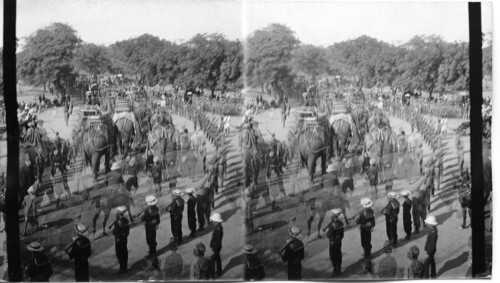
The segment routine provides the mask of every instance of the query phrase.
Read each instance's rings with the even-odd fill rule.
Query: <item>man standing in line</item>
[[[128,267],[128,249],[127,244],[130,227],[129,226],[129,220],[124,217],[124,213],[128,210],[125,206],[120,206],[122,207],[118,207],[116,214],[116,221],[112,224],[113,228],[113,234],[115,237],[115,248],[116,256],[118,260],[120,265],[119,274],[127,273]]]
[[[374,212],[371,208],[373,204],[370,198],[361,198],[360,203],[363,208],[356,218],[356,223],[360,225],[360,230],[361,244],[364,250],[364,258],[370,258],[372,245],[371,244],[371,234],[374,228],[375,224],[375,219]]]
[[[332,214],[332,221],[328,227],[327,236],[329,239],[329,249],[330,259],[333,266],[333,270],[332,277],[336,277],[340,275],[341,271],[342,257],[342,253],[341,249],[342,245],[342,240],[344,236],[344,225],[342,221],[337,218],[343,211],[339,208],[335,209],[331,210]]]
[[[302,267],[301,262],[304,258],[304,243],[296,238],[300,234],[300,230],[294,226],[289,229],[290,238],[287,242],[286,246],[281,250],[280,254],[282,258],[283,262],[288,262],[288,280],[295,280],[297,281],[302,280],[302,276],[301,271]]]
[[[157,198],[152,195],[148,195],[145,199],[146,203],[148,207],[141,216],[141,220],[145,222],[145,226],[146,240],[149,250],[148,256],[151,257],[155,256],[156,252],[156,244],[157,246],[156,237],[156,230],[158,229],[160,222],[159,208],[156,206],[157,202]]]
[[[197,203],[195,195],[194,197],[194,192],[195,192],[194,188],[188,188],[184,190],[186,191],[184,192],[188,195],[187,206],[187,210],[188,226],[191,232],[188,236],[193,237],[195,236],[196,228],[196,220],[197,222],[196,215],[196,205]]]
[[[404,230],[406,234],[405,240],[409,240],[411,235],[412,228],[412,224],[411,219],[412,215],[411,214],[412,202],[409,197],[410,193],[408,190],[406,190],[401,192],[401,195],[404,199],[402,206],[403,210],[403,224]]]
[[[436,266],[434,257],[436,252],[436,247],[438,236],[437,225],[438,225],[437,221],[435,217],[430,215],[425,219],[425,223],[430,226],[429,228],[426,241],[424,250],[426,251],[428,257],[424,260],[425,272],[425,278],[429,278],[434,279],[436,278]]]
[[[76,226],[76,231],[77,235],[72,243],[66,250],[70,259],[74,259],[75,271],[75,282],[89,282],[89,268],[88,259],[91,255],[91,244],[90,240],[83,235],[88,229],[81,223]]]
[[[175,189],[172,193],[174,197],[173,202],[165,209],[170,213],[171,223],[171,231],[173,236],[174,244],[178,246],[182,245],[182,222],[184,205],[184,201],[182,198],[183,193],[180,189]]]
[[[397,238],[398,240],[397,231],[397,226],[399,210],[400,204],[397,199],[398,198],[398,194],[394,192],[389,192],[387,196],[388,196],[388,203],[386,207],[381,211],[385,215],[386,221],[386,230],[388,238],[391,244],[393,249],[397,249]]]
[[[221,263],[220,252],[222,248],[223,230],[222,223],[223,221],[219,213],[214,213],[210,216],[210,220],[216,223],[215,227],[213,231],[211,240],[210,244],[210,248],[212,249],[213,254],[210,259],[211,265],[215,275],[216,275],[216,279],[222,275],[222,265]]]

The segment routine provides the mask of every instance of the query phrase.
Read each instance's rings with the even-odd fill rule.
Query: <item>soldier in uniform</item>
[[[425,219],[425,223],[431,227],[428,231],[427,237],[424,250],[426,251],[428,257],[424,260],[425,272],[425,278],[429,278],[434,279],[436,278],[436,266],[434,257],[436,252],[436,247],[438,236],[437,225],[438,225],[437,221],[435,217],[430,215]]]
[[[288,275],[288,280],[302,280],[302,272],[301,274],[302,267],[301,262],[304,258],[304,243],[296,238],[300,234],[300,230],[294,226],[289,229],[290,238],[287,242],[286,246],[281,250],[280,254],[282,258],[283,262],[288,262],[288,269],[287,267]]]
[[[188,188],[184,190],[186,191],[184,192],[188,195],[187,206],[187,212],[188,226],[191,232],[188,236],[193,237],[195,236],[196,228],[196,220],[197,222],[196,215],[196,205],[197,203],[195,195],[194,197],[194,192],[195,192],[194,188]]]
[[[45,247],[36,241],[31,243],[27,247],[27,249],[32,252],[32,257],[29,262],[25,266],[27,279],[31,282],[49,282],[49,277],[53,274],[53,270],[48,256],[43,253]]]
[[[112,232],[115,238],[115,248],[116,256],[119,262],[120,267],[119,274],[126,273],[128,269],[128,251],[127,244],[130,227],[129,226],[129,220],[124,217],[124,213],[128,210],[125,206],[117,207],[116,218],[114,223],[112,224],[113,228]]]
[[[244,245],[244,252],[246,256],[245,262],[244,273],[244,281],[259,281],[265,279],[265,270],[261,258],[257,256],[258,250],[254,246],[250,245]]]
[[[250,187],[249,187],[244,190],[243,194],[243,198],[244,202],[243,203],[244,207],[243,212],[244,210],[244,222],[245,226],[248,231],[253,232],[254,229],[253,224],[253,212],[252,214],[253,206],[251,196]]]
[[[223,221],[221,215],[216,212],[210,216],[210,220],[216,223],[213,231],[211,240],[210,244],[210,248],[212,249],[213,254],[210,259],[211,265],[216,276],[216,277],[220,277],[222,274],[222,268],[220,254],[222,248],[223,230],[222,223]]]
[[[404,198],[402,206],[403,210],[403,224],[404,230],[406,234],[405,240],[409,240],[411,235],[412,229],[412,223],[411,219],[412,215],[411,213],[412,203],[411,199],[409,198],[410,194],[411,193],[407,190],[400,192],[400,195]]]
[[[171,223],[171,231],[173,236],[174,244],[178,246],[182,245],[182,222],[184,206],[184,201],[182,198],[184,192],[178,189],[175,189],[172,193],[174,197],[171,204],[165,209],[170,213]]]
[[[66,250],[67,253],[70,259],[74,259],[75,271],[75,282],[89,282],[89,268],[88,259],[91,255],[91,241],[83,235],[87,230],[86,226],[80,223],[75,228],[77,236],[72,239],[74,240],[72,243]]]
[[[149,250],[148,256],[156,256],[156,244],[157,246],[156,237],[156,230],[158,229],[160,222],[160,216],[158,207],[156,205],[158,201],[156,197],[152,195],[148,195],[145,199],[148,208],[142,213],[141,217],[141,221],[145,221],[145,226],[146,240]]]
[[[151,172],[153,180],[155,186],[156,194],[157,196],[161,196],[161,192],[162,188],[161,189],[162,175],[162,170],[163,168],[159,161],[159,159],[156,155],[153,159],[154,164],[153,165],[151,169]]]
[[[65,170],[64,166],[64,162],[62,154],[59,149],[56,148],[53,152],[52,160],[51,175],[54,176],[56,172],[56,169],[58,169],[62,175],[64,174]]]
[[[371,208],[374,203],[368,198],[361,198],[360,203],[363,208],[363,210],[357,215],[356,219],[356,223],[360,225],[360,232],[361,244],[364,250],[364,257],[369,258],[371,255],[371,247],[372,249],[371,240],[371,234],[375,226],[375,217],[374,212]]]
[[[36,226],[36,232],[39,229],[37,215],[37,211],[36,204],[37,206],[36,195],[35,195],[37,184],[36,186],[36,183],[29,187],[28,192],[23,201],[25,219],[24,236],[28,235],[27,234],[26,232],[27,230],[28,224],[33,224],[33,222]]]
[[[344,236],[344,225],[342,221],[337,218],[343,211],[339,208],[335,209],[331,210],[332,216],[332,220],[328,227],[327,236],[329,239],[329,249],[330,259],[332,263],[333,269],[332,277],[336,277],[340,275],[341,271],[342,257],[342,253],[341,249],[342,245],[342,240]]]
[[[397,224],[400,204],[397,199],[399,197],[397,193],[393,192],[390,192],[387,194],[388,198],[388,203],[386,207],[381,211],[385,215],[386,221],[386,230],[388,238],[393,248],[396,249],[397,245],[398,236],[397,235]]]

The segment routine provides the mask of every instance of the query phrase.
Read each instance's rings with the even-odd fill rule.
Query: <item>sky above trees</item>
[[[185,42],[198,33],[220,33],[230,40],[243,39],[251,33],[272,23],[284,24],[295,31],[298,39],[303,43],[324,46],[366,35],[394,44],[406,42],[414,36],[435,34],[450,42],[457,41],[468,41],[468,15],[466,2],[393,2],[379,3],[361,2],[355,3],[323,1],[207,1],[111,0],[95,1],[73,0],[24,0],[18,2],[18,19],[17,32],[20,39],[27,37],[38,29],[55,22],[60,22],[68,24],[77,30],[83,41],[91,43],[109,45],[115,42],[147,33],[171,41]],[[488,6],[483,5],[483,24],[485,33],[491,31],[491,12]],[[0,7],[3,11],[3,2]]]

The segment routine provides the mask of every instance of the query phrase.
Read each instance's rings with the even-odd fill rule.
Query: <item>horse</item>
[[[310,209],[310,217],[308,221],[308,237],[311,233],[311,225],[313,221],[316,214],[318,214],[319,218],[318,228],[317,232],[318,234],[318,238],[321,238],[321,227],[327,212],[335,208],[339,208],[341,209],[345,219],[346,226],[350,225],[346,213],[346,209],[350,209],[350,204],[343,194],[337,188],[335,192],[331,193],[324,193],[324,196],[311,198],[303,203]]]
[[[101,211],[104,211],[103,230],[103,235],[107,235],[106,230],[106,225],[110,214],[112,209],[121,206],[126,206],[132,224],[134,221],[130,209],[131,201],[131,197],[125,193],[121,193],[109,190],[101,195],[93,197],[90,204],[93,204],[96,212],[93,219],[93,233],[96,233],[96,228],[97,220],[101,213]]]

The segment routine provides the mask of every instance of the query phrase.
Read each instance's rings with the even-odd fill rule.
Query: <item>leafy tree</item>
[[[74,29],[65,24],[59,23],[55,23],[47,27],[38,30],[26,39],[26,44],[22,53],[19,57],[19,61],[18,69],[20,77],[26,81],[35,85],[44,85],[47,83],[52,83],[56,91],[64,98],[66,92],[71,90],[74,86],[76,81],[76,74],[72,63],[75,51],[79,46],[81,42]]]
[[[326,72],[328,64],[326,56],[326,50],[320,47],[317,47],[309,44],[307,45],[302,45],[295,49],[292,55],[291,63],[294,70],[298,73],[303,73],[310,77],[311,81],[315,81],[318,76]]]
[[[213,95],[218,83],[221,72],[220,68],[225,59],[225,52],[227,41],[221,34],[197,34],[189,41],[185,45],[189,49],[181,62],[181,66],[185,71],[180,79],[187,88],[198,87],[208,87]]]
[[[387,48],[388,44],[379,41],[373,38],[364,35],[355,39],[337,43],[329,47],[329,53],[330,61],[334,67],[332,69],[344,76],[351,77],[357,86],[360,87],[364,86],[369,87],[376,85],[381,75],[380,71],[385,71],[385,67],[378,65],[380,62],[381,53]]]
[[[443,61],[439,68],[439,73],[437,85],[437,90],[442,93],[446,91],[459,91],[468,89],[469,83],[469,51],[467,43],[453,43],[451,44],[446,44],[443,55]]]
[[[138,83],[143,85],[149,82],[149,84],[153,84],[157,83],[159,79],[157,55],[164,49],[165,41],[161,40],[157,37],[147,34],[139,36],[139,37],[117,42],[110,46],[110,52],[113,69],[132,76],[136,76]]]
[[[95,78],[99,75],[109,71],[111,64],[107,50],[104,46],[99,46],[91,43],[82,45],[75,51],[74,62],[77,69],[86,73],[90,75]]]
[[[492,42],[491,33],[487,33],[487,34],[483,36],[484,40],[483,43],[485,47],[483,49],[483,76],[485,76],[491,78],[492,74]]]
[[[403,46],[407,51],[400,65],[403,71],[401,81],[405,89],[414,89],[427,90],[431,98],[434,91],[437,85],[439,73],[439,68],[444,59],[444,42],[439,36],[416,36]]]
[[[292,70],[289,64],[294,50],[296,46],[299,42],[294,35],[294,32],[286,26],[278,24],[272,24],[264,28],[256,31],[247,38],[245,44],[245,62],[244,71],[245,81],[253,86],[261,86],[269,84],[273,94],[278,95],[281,101],[284,90],[294,85],[293,82]]]
[[[227,41],[226,45],[224,57],[225,57],[220,67],[220,74],[218,84],[223,94],[229,88],[233,89],[236,88],[242,88],[243,86],[242,80],[243,60],[243,50],[241,42],[237,41]]]

